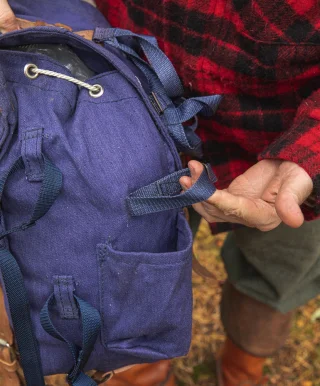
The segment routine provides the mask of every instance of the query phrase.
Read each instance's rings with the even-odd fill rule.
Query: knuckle
[[[5,28],[12,26],[15,22],[15,17],[11,10],[10,12],[10,10],[0,13],[0,27]]]
[[[225,208],[223,212],[225,216],[232,217],[242,218],[243,216],[243,212],[241,207],[235,207],[233,208]]]
[[[214,215],[216,213],[217,209],[212,204],[205,202],[203,202],[203,207],[208,214],[210,215]]]

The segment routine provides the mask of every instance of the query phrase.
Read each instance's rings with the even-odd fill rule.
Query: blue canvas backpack
[[[219,95],[184,99],[182,86],[172,65],[151,37],[135,35],[129,31],[110,28],[100,13],[92,6],[79,0],[65,1],[24,0],[10,2],[17,16],[29,20],[43,20],[48,23],[65,23],[75,31],[95,29],[92,42],[62,27],[40,26],[0,35],[0,194],[1,202],[0,257],[1,281],[6,297],[7,309],[16,339],[21,363],[28,386],[44,386],[44,375],[66,373],[69,385],[88,386],[97,384],[85,372],[92,369],[107,372],[132,364],[147,363],[184,355],[188,352],[191,332],[192,296],[191,282],[192,236],[182,208],[206,199],[214,193],[214,176],[208,165],[192,189],[182,193],[178,178],[191,173],[188,169],[182,169],[179,151],[200,155],[200,141],[195,133],[197,113],[212,115],[220,99]],[[77,72],[58,58],[64,55],[85,69]]]

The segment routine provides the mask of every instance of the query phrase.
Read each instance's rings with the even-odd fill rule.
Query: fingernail
[[[185,191],[187,188],[185,184],[180,183],[180,184]]]
[[[191,163],[189,166],[189,168],[191,172],[195,172],[195,169]]]

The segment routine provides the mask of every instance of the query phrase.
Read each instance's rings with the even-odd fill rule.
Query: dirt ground
[[[219,306],[221,291],[221,284],[226,276],[219,254],[225,235],[212,236],[205,221],[202,221],[195,242],[195,250],[199,261],[215,275],[216,279],[205,279],[195,274],[193,275],[194,297],[194,315],[192,347],[188,356],[175,361],[175,370],[180,386],[216,386],[214,367],[214,355],[219,349],[225,338],[219,316]],[[268,385],[287,386],[320,386],[320,296],[297,311],[290,338],[284,348],[273,358],[268,360],[265,367],[265,372],[269,379]]]

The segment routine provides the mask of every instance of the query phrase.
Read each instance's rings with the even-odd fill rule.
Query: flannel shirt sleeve
[[[309,174],[313,181],[313,192],[310,198],[308,205],[302,205],[302,209],[306,220],[312,220],[320,216],[320,90],[319,90],[303,101],[298,110],[294,122],[290,129],[285,132],[268,146],[259,156],[259,160],[266,159],[281,159],[297,163],[300,166]]]

